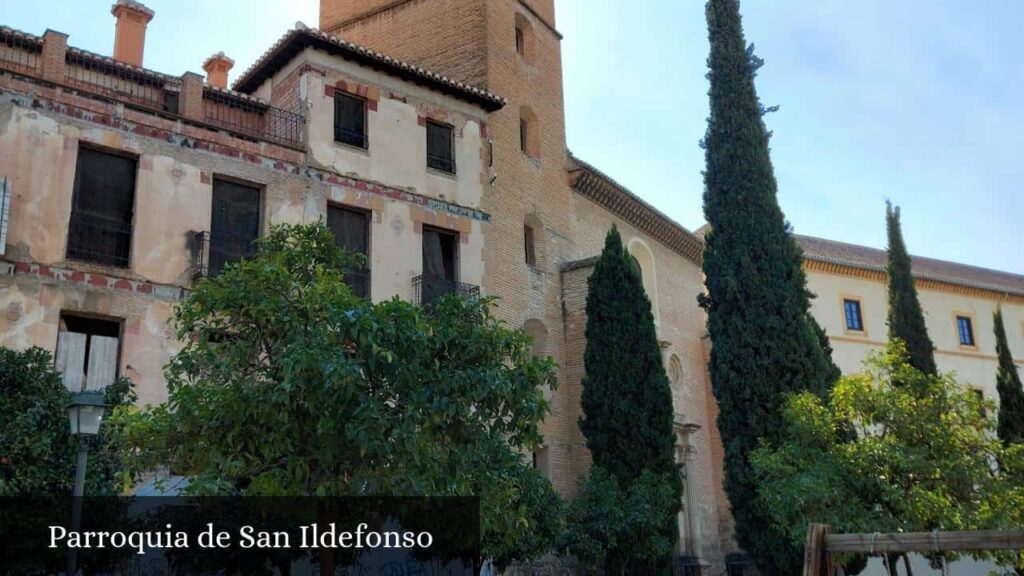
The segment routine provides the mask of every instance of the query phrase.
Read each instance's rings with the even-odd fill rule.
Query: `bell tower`
[[[486,132],[493,144],[492,164],[481,208],[490,214],[484,249],[484,293],[501,296],[496,313],[513,327],[532,326],[547,334],[542,351],[564,366],[565,337],[561,306],[561,263],[577,258],[571,244],[572,193],[568,181],[560,45],[562,36],[555,27],[554,0],[320,0],[320,27],[323,31],[477,87],[484,88],[508,100],[505,107],[489,116]],[[546,469],[557,490],[571,494],[579,472],[586,469],[586,455],[571,447],[583,445],[577,425],[578,398],[558,389],[550,399],[553,412],[544,423]]]

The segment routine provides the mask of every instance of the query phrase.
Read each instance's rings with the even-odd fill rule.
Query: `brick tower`
[[[554,357],[563,367],[566,359],[561,304],[560,265],[577,257],[571,241],[572,196],[568,180],[560,45],[561,37],[554,24],[554,0],[320,0],[320,29],[335,35],[467,83],[487,89],[507,99],[507,106],[491,115],[487,133],[493,144],[492,182],[485,188],[483,207],[491,216],[484,253],[484,293],[501,296],[497,313],[512,326],[523,326],[535,339],[535,351]],[[579,393],[562,389],[551,396],[552,412],[542,427],[548,445],[536,454],[538,468],[547,474],[558,491],[567,494],[574,490],[576,474],[585,469],[588,461],[577,426]]]

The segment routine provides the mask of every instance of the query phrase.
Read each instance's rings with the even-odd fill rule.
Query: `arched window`
[[[524,218],[523,236],[524,258],[525,263],[531,266],[540,267],[542,262],[541,255],[542,242],[544,231],[543,224],[537,216],[531,213]]]
[[[639,270],[644,289],[652,305],[652,311],[656,324],[659,320],[658,296],[657,292],[656,269],[653,254],[650,249],[642,239],[638,238],[632,238],[628,244],[628,250]]]
[[[528,156],[536,159],[539,155],[539,143],[538,124],[536,116],[533,110],[528,106],[522,106],[520,109],[520,147],[522,152]]]
[[[671,383],[674,385],[681,383],[683,378],[683,367],[680,359],[676,354],[672,354],[669,361],[669,369],[668,373]]]
[[[534,40],[533,28],[527,17],[521,13],[517,13],[515,17],[515,47],[517,54],[527,62],[532,62],[534,55],[533,39]]]
[[[542,357],[547,356],[547,342],[548,330],[542,321],[538,319],[529,319],[524,323],[523,328],[524,332],[531,340],[531,353],[536,357]]]

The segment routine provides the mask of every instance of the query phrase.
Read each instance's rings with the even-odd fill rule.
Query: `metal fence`
[[[304,140],[305,117],[300,114],[280,109],[252,100],[213,90],[204,90],[203,112],[205,122],[241,136],[257,140],[264,140],[294,148],[301,148]]]
[[[39,65],[42,49],[42,43],[40,39],[0,26],[0,68],[21,74],[35,74]]]
[[[450,294],[465,298],[475,298],[480,296],[480,287],[475,285],[460,282],[448,279],[421,275],[413,278],[413,288],[414,292],[413,301],[415,305],[428,306],[442,296]]]
[[[178,115],[178,106],[180,91],[180,79],[161,75],[113,61],[90,53],[75,49],[69,49],[66,56],[67,68],[66,82],[67,86],[120,101],[130,105],[152,111]]]
[[[67,257],[72,259],[120,267],[128,267],[130,248],[132,229],[130,224],[98,213],[81,210],[74,210],[71,215],[68,234]]]

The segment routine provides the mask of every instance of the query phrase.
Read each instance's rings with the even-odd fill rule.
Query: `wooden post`
[[[829,534],[830,530],[828,525],[818,524],[811,524],[808,529],[806,545],[805,546],[805,556],[803,576],[832,576],[825,547],[825,538]]]

